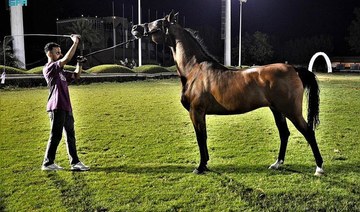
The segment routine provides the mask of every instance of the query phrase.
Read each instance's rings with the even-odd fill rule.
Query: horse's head
[[[170,14],[165,16],[164,18],[153,21],[153,22],[136,25],[133,26],[131,33],[137,38],[141,38],[144,36],[151,36],[152,40],[157,44],[166,42],[166,37],[167,37],[169,33],[169,27],[172,25],[176,24],[178,15],[178,13],[174,14],[173,10]]]

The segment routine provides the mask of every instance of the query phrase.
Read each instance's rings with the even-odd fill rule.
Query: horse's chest
[[[189,111],[191,106],[192,107],[203,107],[205,102],[207,102],[207,97],[206,93],[207,93],[204,88],[204,85],[200,82],[202,81],[197,81],[191,80],[193,81],[188,80],[184,80],[183,82],[182,80],[182,85],[181,102],[184,107],[185,108]]]
[[[189,95],[186,94],[187,90],[183,88],[181,96],[181,102],[184,108],[189,111],[190,107],[190,99]]]

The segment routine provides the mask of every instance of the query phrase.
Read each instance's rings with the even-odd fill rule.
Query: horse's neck
[[[172,50],[174,61],[176,62],[179,73],[182,76],[187,76],[188,72],[192,71],[190,70],[189,70],[193,65],[197,63],[194,55],[190,55],[186,50],[188,47],[181,42],[182,41],[177,41],[176,44],[175,48],[171,48]]]
[[[192,67],[197,64],[199,63],[199,59],[202,60],[199,58],[204,58],[205,56],[201,50],[200,46],[195,39],[189,36],[188,32],[183,31],[180,32],[182,33],[176,33],[178,34],[174,36],[174,43],[172,47],[171,48],[173,55],[174,61],[176,62],[179,74],[186,77],[191,70],[192,72]]]

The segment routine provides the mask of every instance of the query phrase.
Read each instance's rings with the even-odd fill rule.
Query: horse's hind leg
[[[322,170],[323,160],[318,147],[315,136],[315,133],[311,126],[308,126],[306,122],[302,116],[299,116],[299,117],[292,121],[295,126],[303,135],[306,139],[310,146],[314,155],[317,167],[316,170],[315,175],[323,175],[324,173],[323,168]]]
[[[190,115],[195,131],[200,152],[200,163],[198,168],[193,171],[193,173],[197,174],[201,174],[208,170],[207,165],[207,161],[209,160],[209,156],[207,146],[207,135],[205,118],[205,114],[192,110],[190,110]]]
[[[287,125],[285,116],[284,115],[273,108],[271,108],[271,110],[274,116],[277,127],[279,132],[280,138],[280,148],[278,158],[276,162],[274,164],[270,165],[269,169],[278,169],[281,164],[283,164],[285,157],[288,140],[290,133]]]

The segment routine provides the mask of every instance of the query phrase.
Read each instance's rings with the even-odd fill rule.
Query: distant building
[[[360,72],[360,56],[356,57],[335,57],[331,58],[331,63],[334,71],[343,71],[356,72]]]

